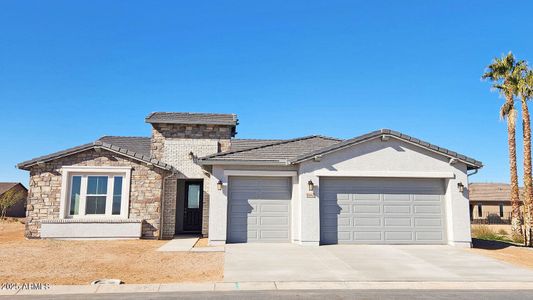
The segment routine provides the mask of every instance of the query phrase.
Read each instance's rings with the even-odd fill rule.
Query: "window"
[[[106,206],[107,190],[108,176],[87,176],[87,192],[85,201],[86,205],[85,214],[97,214],[102,215],[106,213]]]
[[[76,218],[89,217],[99,217],[128,218],[129,186],[129,180],[131,168],[115,167],[104,167],[100,168],[88,167],[63,167],[63,184],[68,190],[62,191],[61,202],[61,215],[64,217]]]
[[[80,195],[81,183],[81,176],[73,176],[72,179],[71,189],[70,200],[70,215],[77,215],[79,212]]]
[[[503,203],[500,203],[499,206],[499,214],[500,218],[503,218],[504,216],[504,207]]]
[[[480,203],[478,203],[477,207],[478,213],[478,217],[482,217],[483,216],[482,213],[482,204]]]
[[[188,185],[188,195],[187,200],[188,204],[187,208],[199,208],[200,200],[200,185],[196,184],[192,184]]]
[[[122,185],[123,177],[121,176],[116,176],[114,177],[113,198],[112,211],[112,215],[120,215],[121,210],[122,190]]]

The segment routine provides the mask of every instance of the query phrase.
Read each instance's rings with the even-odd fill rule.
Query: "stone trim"
[[[142,223],[143,221],[144,220],[136,219],[44,219],[46,220],[41,220],[41,224],[52,224],[73,223],[83,223],[81,224],[90,223]]]

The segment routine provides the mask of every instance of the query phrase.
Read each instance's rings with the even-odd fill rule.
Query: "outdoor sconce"
[[[464,186],[462,182],[459,182],[457,185],[459,192],[463,193],[464,191]]]
[[[190,151],[188,155],[189,159],[193,160],[195,157],[194,153],[191,151]]]
[[[308,182],[308,188],[311,193],[314,189],[314,184],[310,179]]]
[[[217,183],[217,188],[218,190],[222,190],[223,186],[223,184],[221,180],[220,179]]]

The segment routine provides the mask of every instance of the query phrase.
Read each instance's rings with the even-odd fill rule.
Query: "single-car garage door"
[[[320,178],[320,210],[321,244],[347,243],[372,244],[441,244],[446,243],[444,203],[444,187],[441,179],[379,179],[347,178]]]
[[[290,219],[291,185],[290,178],[286,177],[229,177],[228,218],[228,242],[238,243],[249,242],[290,242]]]

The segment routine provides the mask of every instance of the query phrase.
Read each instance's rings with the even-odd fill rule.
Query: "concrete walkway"
[[[191,251],[199,239],[198,235],[178,235],[180,236],[176,236],[171,240],[159,248],[158,247],[157,251],[168,252],[186,252]]]
[[[316,281],[395,282],[415,281],[420,282],[495,282],[512,280],[533,282],[533,270],[518,267],[490,258],[469,252],[464,249],[447,246],[422,246],[338,245],[314,247],[307,247],[294,244],[250,244],[226,244],[224,275],[224,281],[232,282],[253,281]]]
[[[60,295],[75,294],[79,295],[90,294],[143,293],[176,292],[197,292],[220,291],[256,291],[279,290],[471,290],[533,290],[533,284],[526,282],[330,282],[316,281],[314,282],[220,282],[198,283],[154,284],[128,284],[113,286],[115,285],[58,285],[42,290],[0,290],[0,296],[31,295]]]

